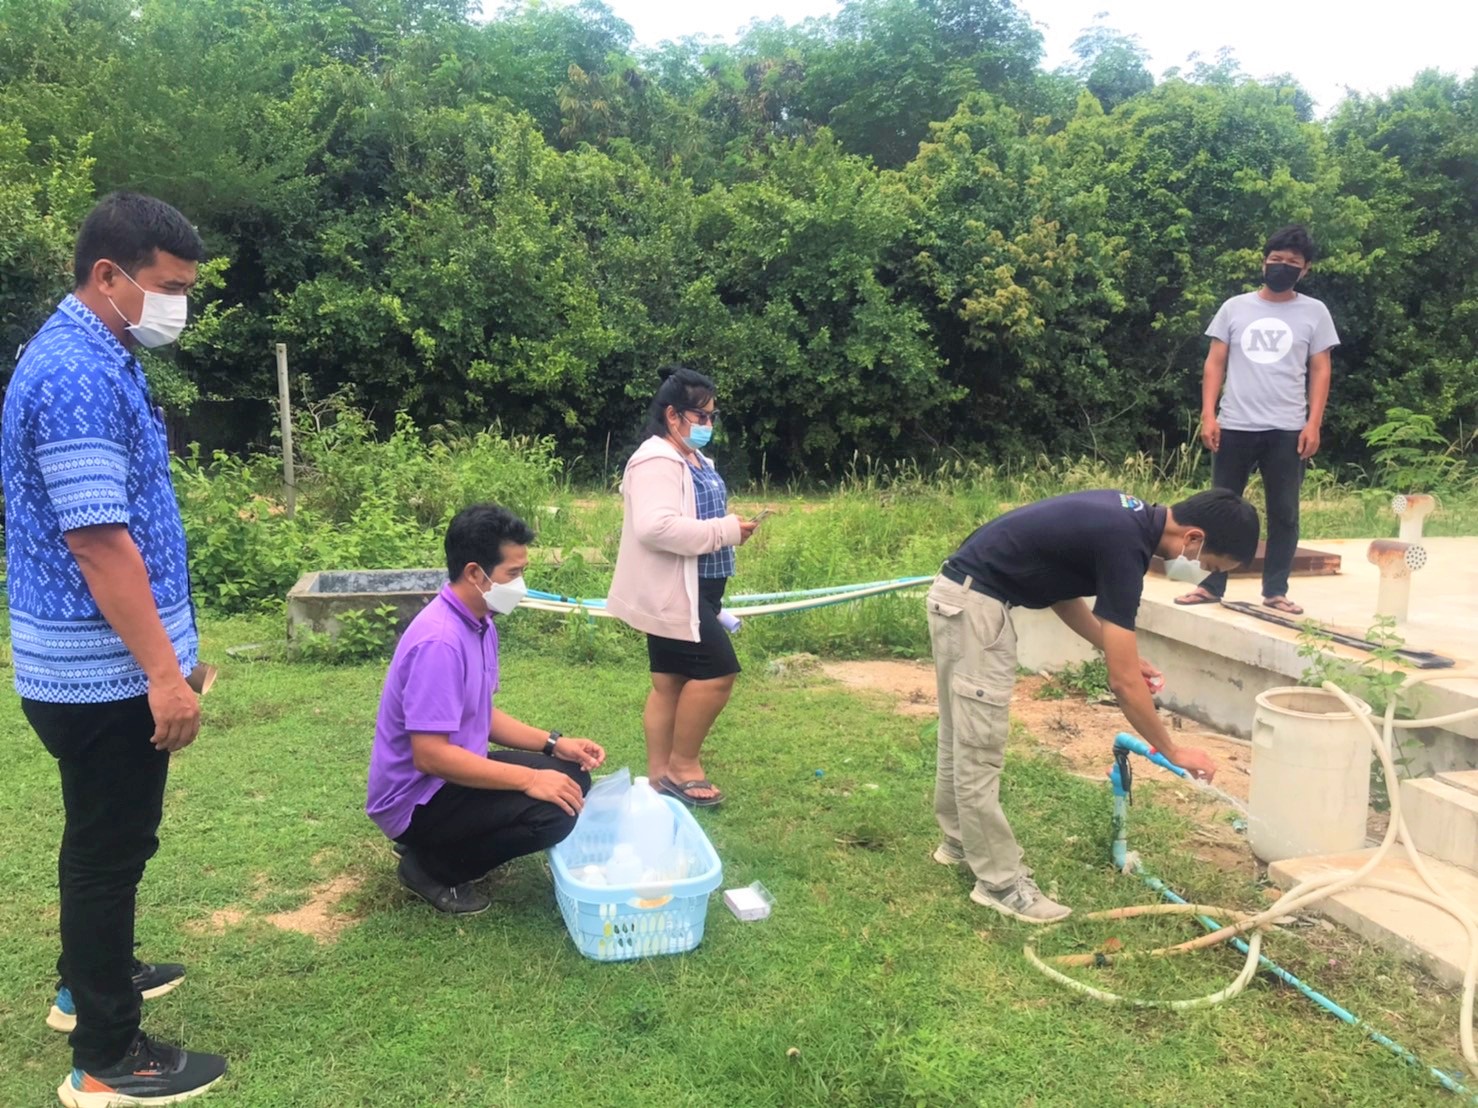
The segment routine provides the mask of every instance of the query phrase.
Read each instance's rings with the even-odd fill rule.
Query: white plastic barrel
[[[1358,850],[1365,844],[1369,801],[1369,770],[1372,754],[1369,736],[1359,721],[1335,695],[1312,687],[1281,687],[1257,695],[1252,740],[1249,837],[1254,854],[1265,862]],[[1371,707],[1361,702],[1361,713],[1368,716]]]

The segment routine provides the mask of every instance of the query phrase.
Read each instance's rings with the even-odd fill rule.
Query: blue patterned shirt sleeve
[[[36,463],[62,533],[90,526],[130,522],[127,484],[129,456],[123,420],[123,402],[114,380],[82,362],[61,363],[48,377],[28,413]]]

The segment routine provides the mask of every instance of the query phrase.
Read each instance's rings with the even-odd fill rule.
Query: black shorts
[[[739,673],[740,667],[728,633],[719,622],[718,617],[728,578],[700,578],[698,608],[700,641],[696,643],[653,635],[647,635],[650,672],[676,675],[696,680],[714,679]]]

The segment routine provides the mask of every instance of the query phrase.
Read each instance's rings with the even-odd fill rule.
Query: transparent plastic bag
[[[577,827],[582,832],[600,829],[613,834],[620,821],[631,786],[632,777],[628,768],[624,766],[595,781],[586,796],[584,806],[578,818]]]
[[[636,777],[626,795],[619,824],[617,846],[628,844],[640,864],[642,880],[646,882],[671,878],[678,868],[675,847],[676,824],[671,810],[645,777]]]

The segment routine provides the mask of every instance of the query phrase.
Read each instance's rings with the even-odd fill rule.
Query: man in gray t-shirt
[[[1205,333],[1213,340],[1204,366],[1201,440],[1213,454],[1213,485],[1241,494],[1254,470],[1261,471],[1267,504],[1268,534],[1263,573],[1263,604],[1292,616],[1304,610],[1288,599],[1288,579],[1299,536],[1299,494],[1307,460],[1317,452],[1331,377],[1330,350],[1340,342],[1329,312],[1323,302],[1294,291],[1294,285],[1308,272],[1317,250],[1305,228],[1291,225],[1273,234],[1265,245],[1262,288],[1223,302]],[[1226,574],[1215,573],[1176,603],[1187,605],[1219,602],[1226,589]]]

